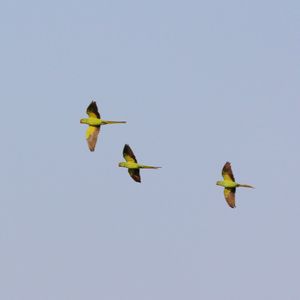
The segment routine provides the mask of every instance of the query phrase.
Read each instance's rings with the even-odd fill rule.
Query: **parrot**
[[[223,181],[218,181],[217,180],[216,185],[224,187],[224,195],[227,202],[230,207],[233,208],[235,207],[235,198],[236,188],[239,187],[254,188],[253,186],[246,184],[240,184],[235,182],[235,179],[232,171],[230,162],[226,162],[222,170]]]
[[[125,160],[125,162],[121,162],[119,163],[119,167],[129,168],[128,169],[129,175],[131,176],[133,180],[140,183],[141,182],[140,169],[158,169],[162,167],[159,167],[144,165],[138,163],[136,158],[132,150],[128,144],[125,144],[124,148],[123,149],[123,156]]]
[[[80,123],[89,125],[89,126],[86,132],[86,138],[90,151],[94,151],[96,146],[98,136],[100,132],[100,129],[102,125],[113,124],[122,124],[127,122],[125,121],[109,121],[101,119],[96,102],[94,101],[93,100],[87,108],[86,112],[88,116],[88,118],[86,118],[80,119]]]

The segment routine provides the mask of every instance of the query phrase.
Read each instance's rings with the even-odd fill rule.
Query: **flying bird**
[[[140,169],[157,169],[161,167],[159,167],[149,166],[140,164],[138,163],[136,158],[132,150],[128,144],[125,144],[123,151],[123,156],[125,160],[125,162],[121,162],[119,163],[119,167],[129,168],[128,169],[129,175],[131,176],[133,180],[137,182],[141,182]]]
[[[233,208],[235,207],[235,197],[236,189],[237,187],[241,187],[254,188],[253,186],[245,184],[240,184],[235,182],[235,179],[231,168],[231,164],[228,162],[226,162],[222,170],[223,181],[217,181],[216,185],[218,185],[224,187],[224,195],[227,202],[230,207]]]
[[[89,126],[86,132],[86,137],[88,145],[90,151],[94,151],[97,141],[98,136],[100,132],[101,125],[126,123],[126,121],[109,121],[101,119],[100,113],[99,113],[97,105],[95,101],[92,101],[88,107],[86,111],[88,118],[84,118],[80,120],[81,125],[82,124],[88,124]]]

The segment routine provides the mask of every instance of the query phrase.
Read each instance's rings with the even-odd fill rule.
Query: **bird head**
[[[121,162],[117,165],[120,167],[125,167],[125,162]]]
[[[216,185],[222,186],[222,181],[218,181],[217,180]]]
[[[83,124],[87,124],[87,119],[80,119],[80,123]]]

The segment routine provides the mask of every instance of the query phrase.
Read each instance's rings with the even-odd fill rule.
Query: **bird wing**
[[[137,182],[141,182],[140,171],[139,169],[128,169],[128,172],[130,176],[131,176],[133,180]]]
[[[137,160],[132,150],[128,144],[125,144],[123,151],[123,155],[124,159],[128,162],[133,162],[137,163]]]
[[[224,180],[231,181],[235,182],[235,179],[231,168],[231,164],[228,162],[227,161],[223,167],[222,171],[222,175],[224,179]]]
[[[92,101],[88,107],[86,113],[87,113],[89,117],[96,118],[100,119],[100,113],[99,113],[97,105],[95,101]]]
[[[89,149],[94,152],[97,141],[98,136],[100,132],[100,126],[89,126],[86,132],[86,137]]]
[[[235,196],[236,188],[224,188],[224,195],[227,202],[230,207],[233,208],[235,207]]]

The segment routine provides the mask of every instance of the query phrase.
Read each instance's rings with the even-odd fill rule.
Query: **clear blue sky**
[[[197,299],[214,300],[300,300],[299,274],[300,270],[300,209],[299,186],[300,146],[299,132],[300,96],[299,82],[300,74],[300,1],[173,1],[169,0],[137,1],[34,1],[2,0],[0,6],[1,153],[0,164],[0,298],[7,300],[166,300]],[[128,124],[103,127],[95,153],[90,153],[85,142],[85,126],[78,123],[92,99],[97,101],[103,119],[127,120]],[[225,202],[222,189],[214,184],[221,178],[221,168],[226,161],[230,161],[237,181],[255,185],[255,190],[237,190],[237,209],[230,209]],[[162,165],[162,170],[142,170],[142,184],[134,183],[125,170],[117,167],[125,143],[130,144],[139,160],[146,164]]]

